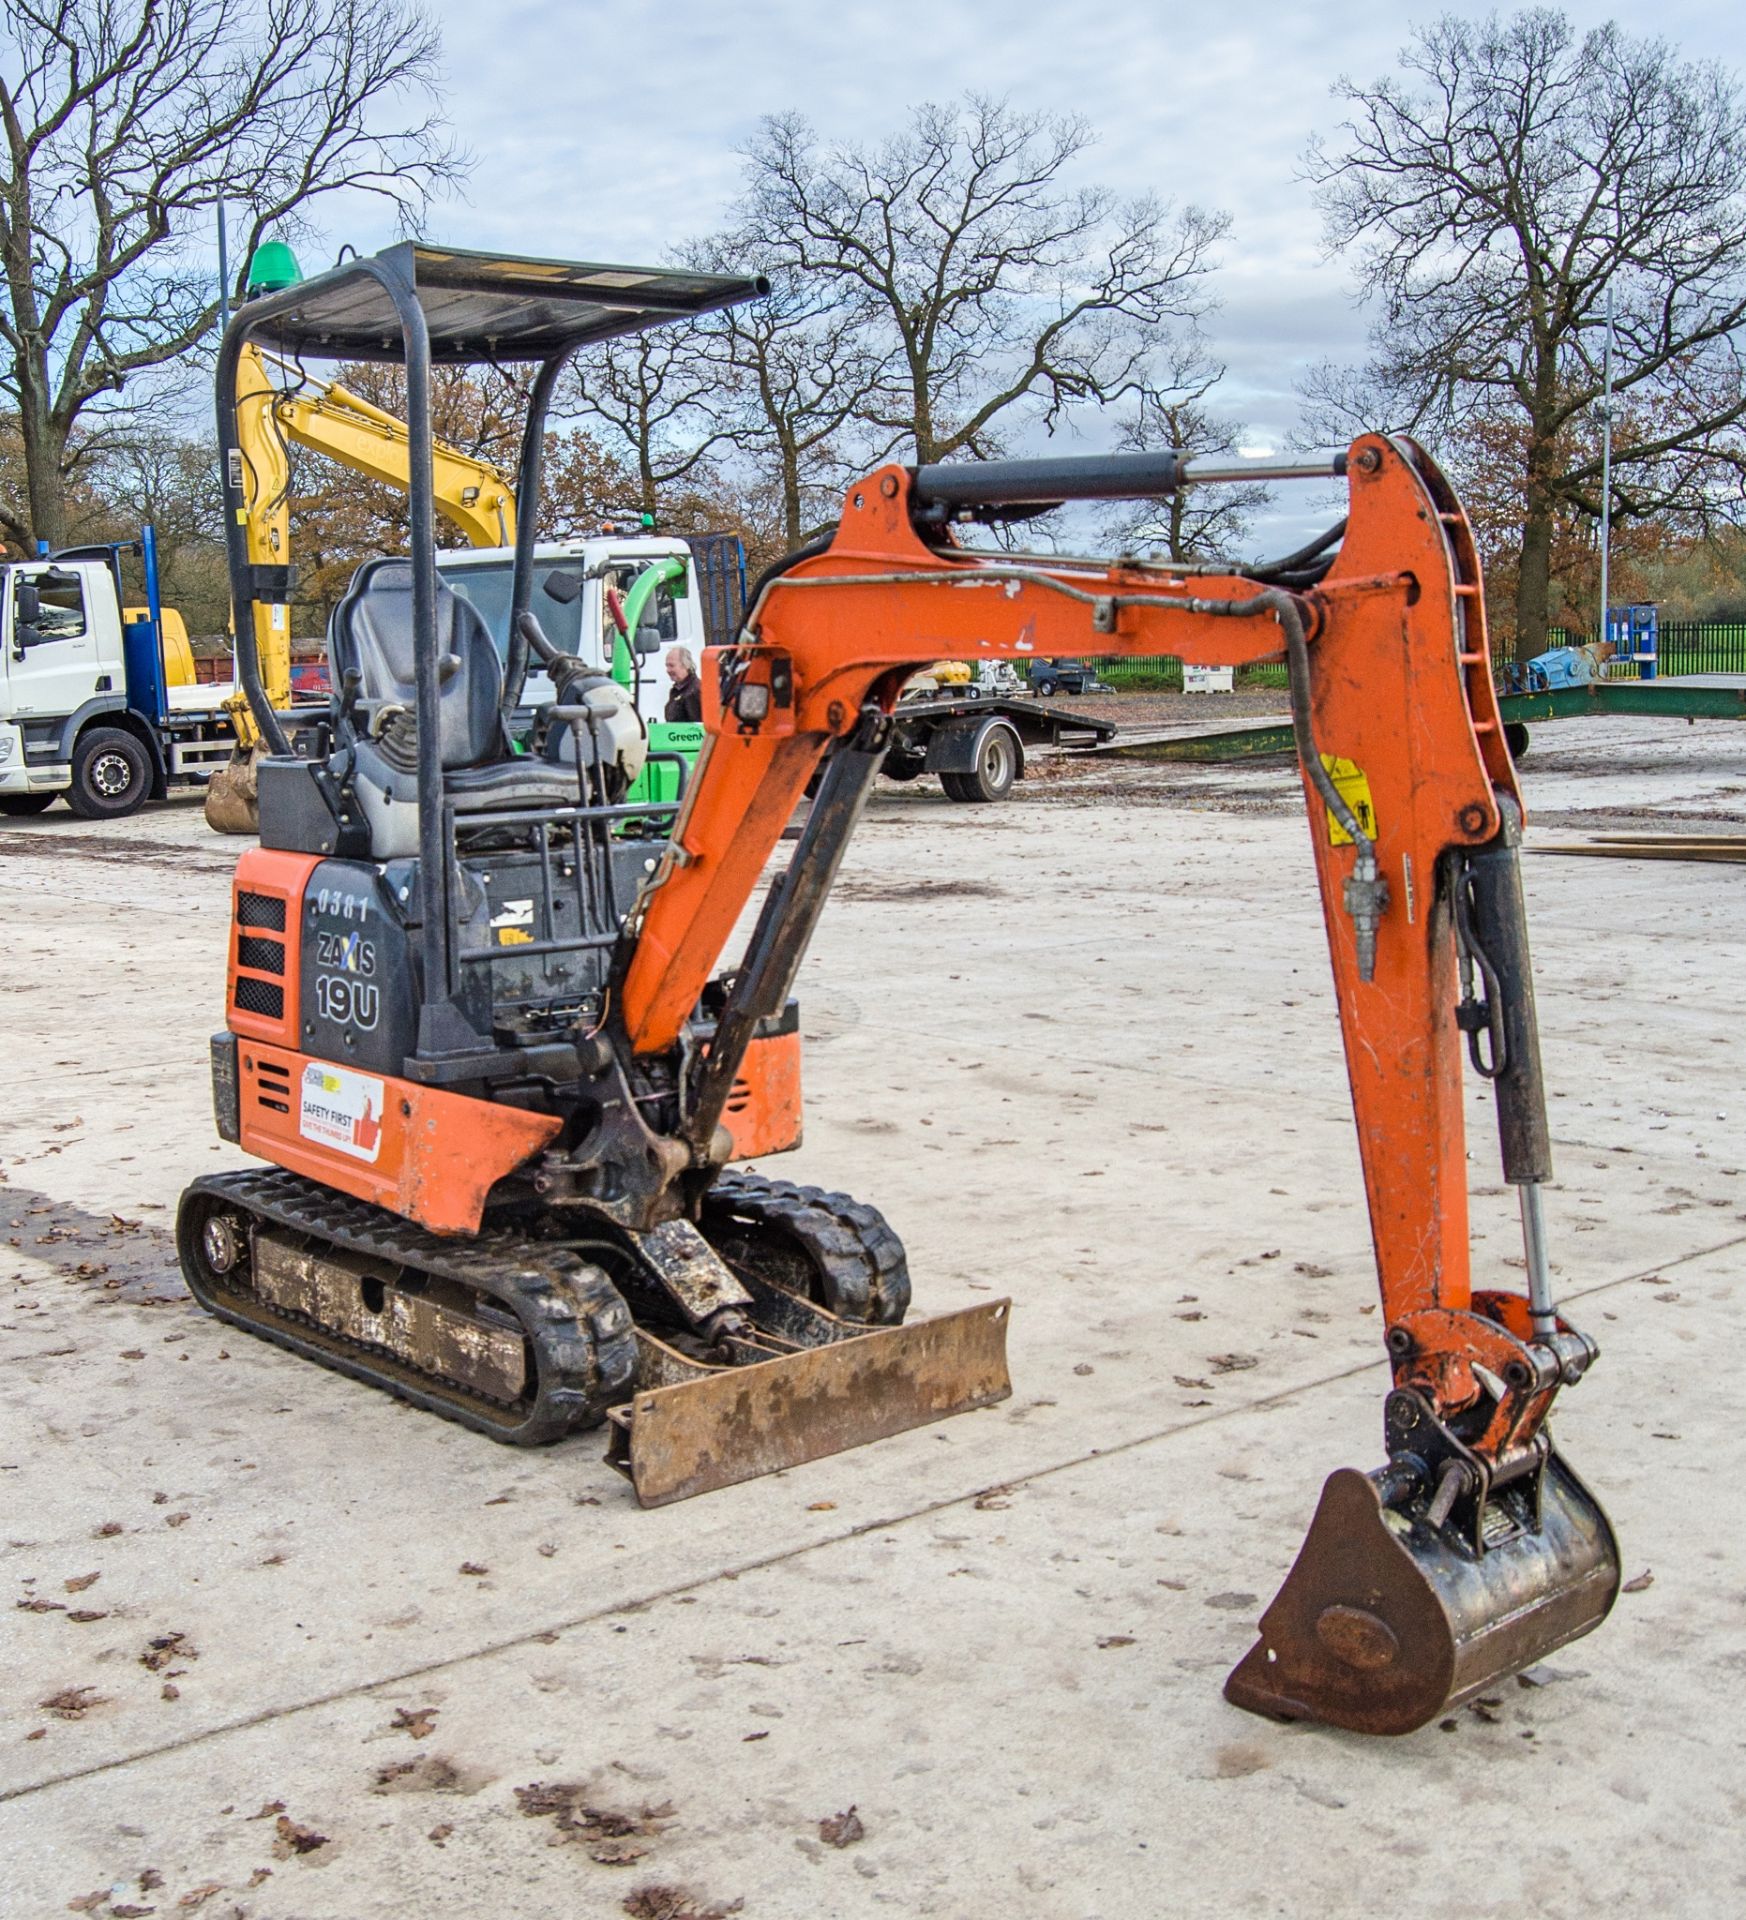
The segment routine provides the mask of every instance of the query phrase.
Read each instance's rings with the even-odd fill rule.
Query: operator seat
[[[357,671],[362,685],[351,710],[357,734],[351,778],[371,833],[371,857],[384,861],[418,852],[417,732],[411,560],[380,558],[363,563],[330,619],[327,639],[331,685],[340,690],[349,671]],[[462,817],[497,810],[574,805],[581,797],[575,766],[513,753],[500,712],[503,667],[484,620],[474,606],[455,595],[439,576],[436,587],[440,754],[446,793]]]

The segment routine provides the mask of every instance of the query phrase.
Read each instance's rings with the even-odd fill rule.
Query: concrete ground
[[[809,1139],[779,1170],[876,1200],[906,1237],[922,1309],[1012,1294],[1014,1398],[1003,1406],[678,1507],[641,1513],[591,1437],[513,1454],[202,1318],[179,1281],[167,1231],[182,1184],[237,1157],[211,1137],[204,1041],[221,1017],[228,871],[234,854],[181,802],[106,828],[54,814],[0,827],[5,943],[0,1470],[6,1656],[0,1670],[0,1912],[356,1920],[375,1915],[902,1917],[1447,1916],[1725,1913],[1746,1902],[1746,1553],[1737,1519],[1746,1395],[1731,1356],[1746,1336],[1746,1140],[1737,1011],[1746,953],[1746,876],[1731,867],[1534,858],[1527,867],[1560,1180],[1549,1207],[1561,1294],[1605,1354],[1559,1409],[1559,1440],[1611,1508],[1633,1583],[1604,1629],[1423,1734],[1387,1743],[1245,1717],[1219,1695],[1335,1466],[1376,1464],[1385,1375],[1352,1133],[1303,826],[1286,771],[1127,767],[1110,778],[1038,780],[1004,808],[954,808],[920,786],[877,798],[805,971]],[[1742,821],[1746,732],[1581,722],[1539,733],[1525,779],[1568,841],[1589,821]],[[1480,1276],[1520,1284],[1519,1234],[1477,1098],[1471,1156]],[[836,1847],[820,1827],[853,1807],[863,1836]]]

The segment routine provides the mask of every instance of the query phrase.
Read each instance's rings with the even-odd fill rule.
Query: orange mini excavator
[[[799,1140],[799,1043],[791,986],[887,744],[903,682],[929,661],[1152,653],[1223,666],[1284,658],[1355,1107],[1392,1371],[1380,1470],[1334,1473],[1296,1564],[1226,1690],[1242,1707],[1376,1731],[1405,1731],[1598,1624],[1618,1590],[1618,1553],[1604,1514],[1551,1444],[1548,1411],[1597,1351],[1553,1307],[1539,1193],[1551,1172],[1519,869],[1522,805],[1498,723],[1473,535],[1445,478],[1412,442],[1375,436],[1290,472],[1346,478],[1350,512],[1322,541],[1240,576],[1217,567],[974,550],[956,529],[1073,500],[1159,497],[1190,480],[1280,477],[1286,462],[1224,466],[1172,454],[880,469],[850,488],[835,532],[765,573],[737,638],[703,660],[705,746],[673,815],[624,798],[645,757],[640,723],[606,675],[548,642],[533,600],[545,403],[570,356],[592,342],[757,296],[753,280],[488,257],[407,244],[245,304],[228,326],[217,376],[238,631],[289,583],[248,561],[235,424],[237,356],[251,339],[288,357],[403,361],[412,444],[411,555],[364,564],[329,626],[334,701],[324,724],[288,741],[245,653],[242,674],[270,753],[260,768],[261,841],[236,872],[226,1028],[212,1046],[218,1129],[272,1168],[204,1177],[182,1199],[180,1256],[197,1299],[225,1320],[502,1440],[537,1443],[610,1419],[613,1451],[647,1503],[683,1497],[1004,1396],[1006,1302],[910,1324],[903,1246],[872,1206],[729,1168]],[[534,362],[507,659],[433,567],[429,365]],[[1462,1101],[1463,1048],[1491,1085],[1527,1240],[1526,1294],[1472,1289]],[[740,964],[717,973],[724,946],[814,774],[821,776],[799,844],[769,887]],[[541,595],[572,602],[583,582],[547,569]],[[524,703],[533,656],[551,695]]]

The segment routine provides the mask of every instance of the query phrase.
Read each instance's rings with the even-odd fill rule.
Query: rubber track
[[[877,1208],[846,1195],[738,1170],[720,1174],[704,1200],[700,1226],[708,1238],[732,1238],[736,1219],[772,1227],[799,1246],[816,1273],[824,1305],[842,1318],[867,1324],[901,1324],[910,1303],[911,1287],[904,1244]]]
[[[629,1309],[605,1273],[571,1253],[515,1235],[490,1232],[469,1240],[441,1239],[394,1215],[279,1169],[203,1176],[184,1193],[177,1227],[184,1276],[201,1305],[227,1323],[507,1444],[538,1445],[595,1424],[634,1390],[637,1348]],[[451,1280],[480,1293],[515,1316],[535,1351],[534,1403],[510,1407],[417,1368],[415,1364],[244,1295],[211,1285],[198,1252],[199,1227],[212,1207],[196,1199],[229,1207],[334,1247]]]

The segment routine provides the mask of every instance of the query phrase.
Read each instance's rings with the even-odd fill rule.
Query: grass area
[[[1181,691],[1183,684],[1183,663],[1179,658],[1167,656],[1136,658],[1121,656],[1088,659],[1100,678],[1117,691]],[[1267,663],[1237,669],[1237,688],[1285,687],[1288,683],[1284,663]]]

